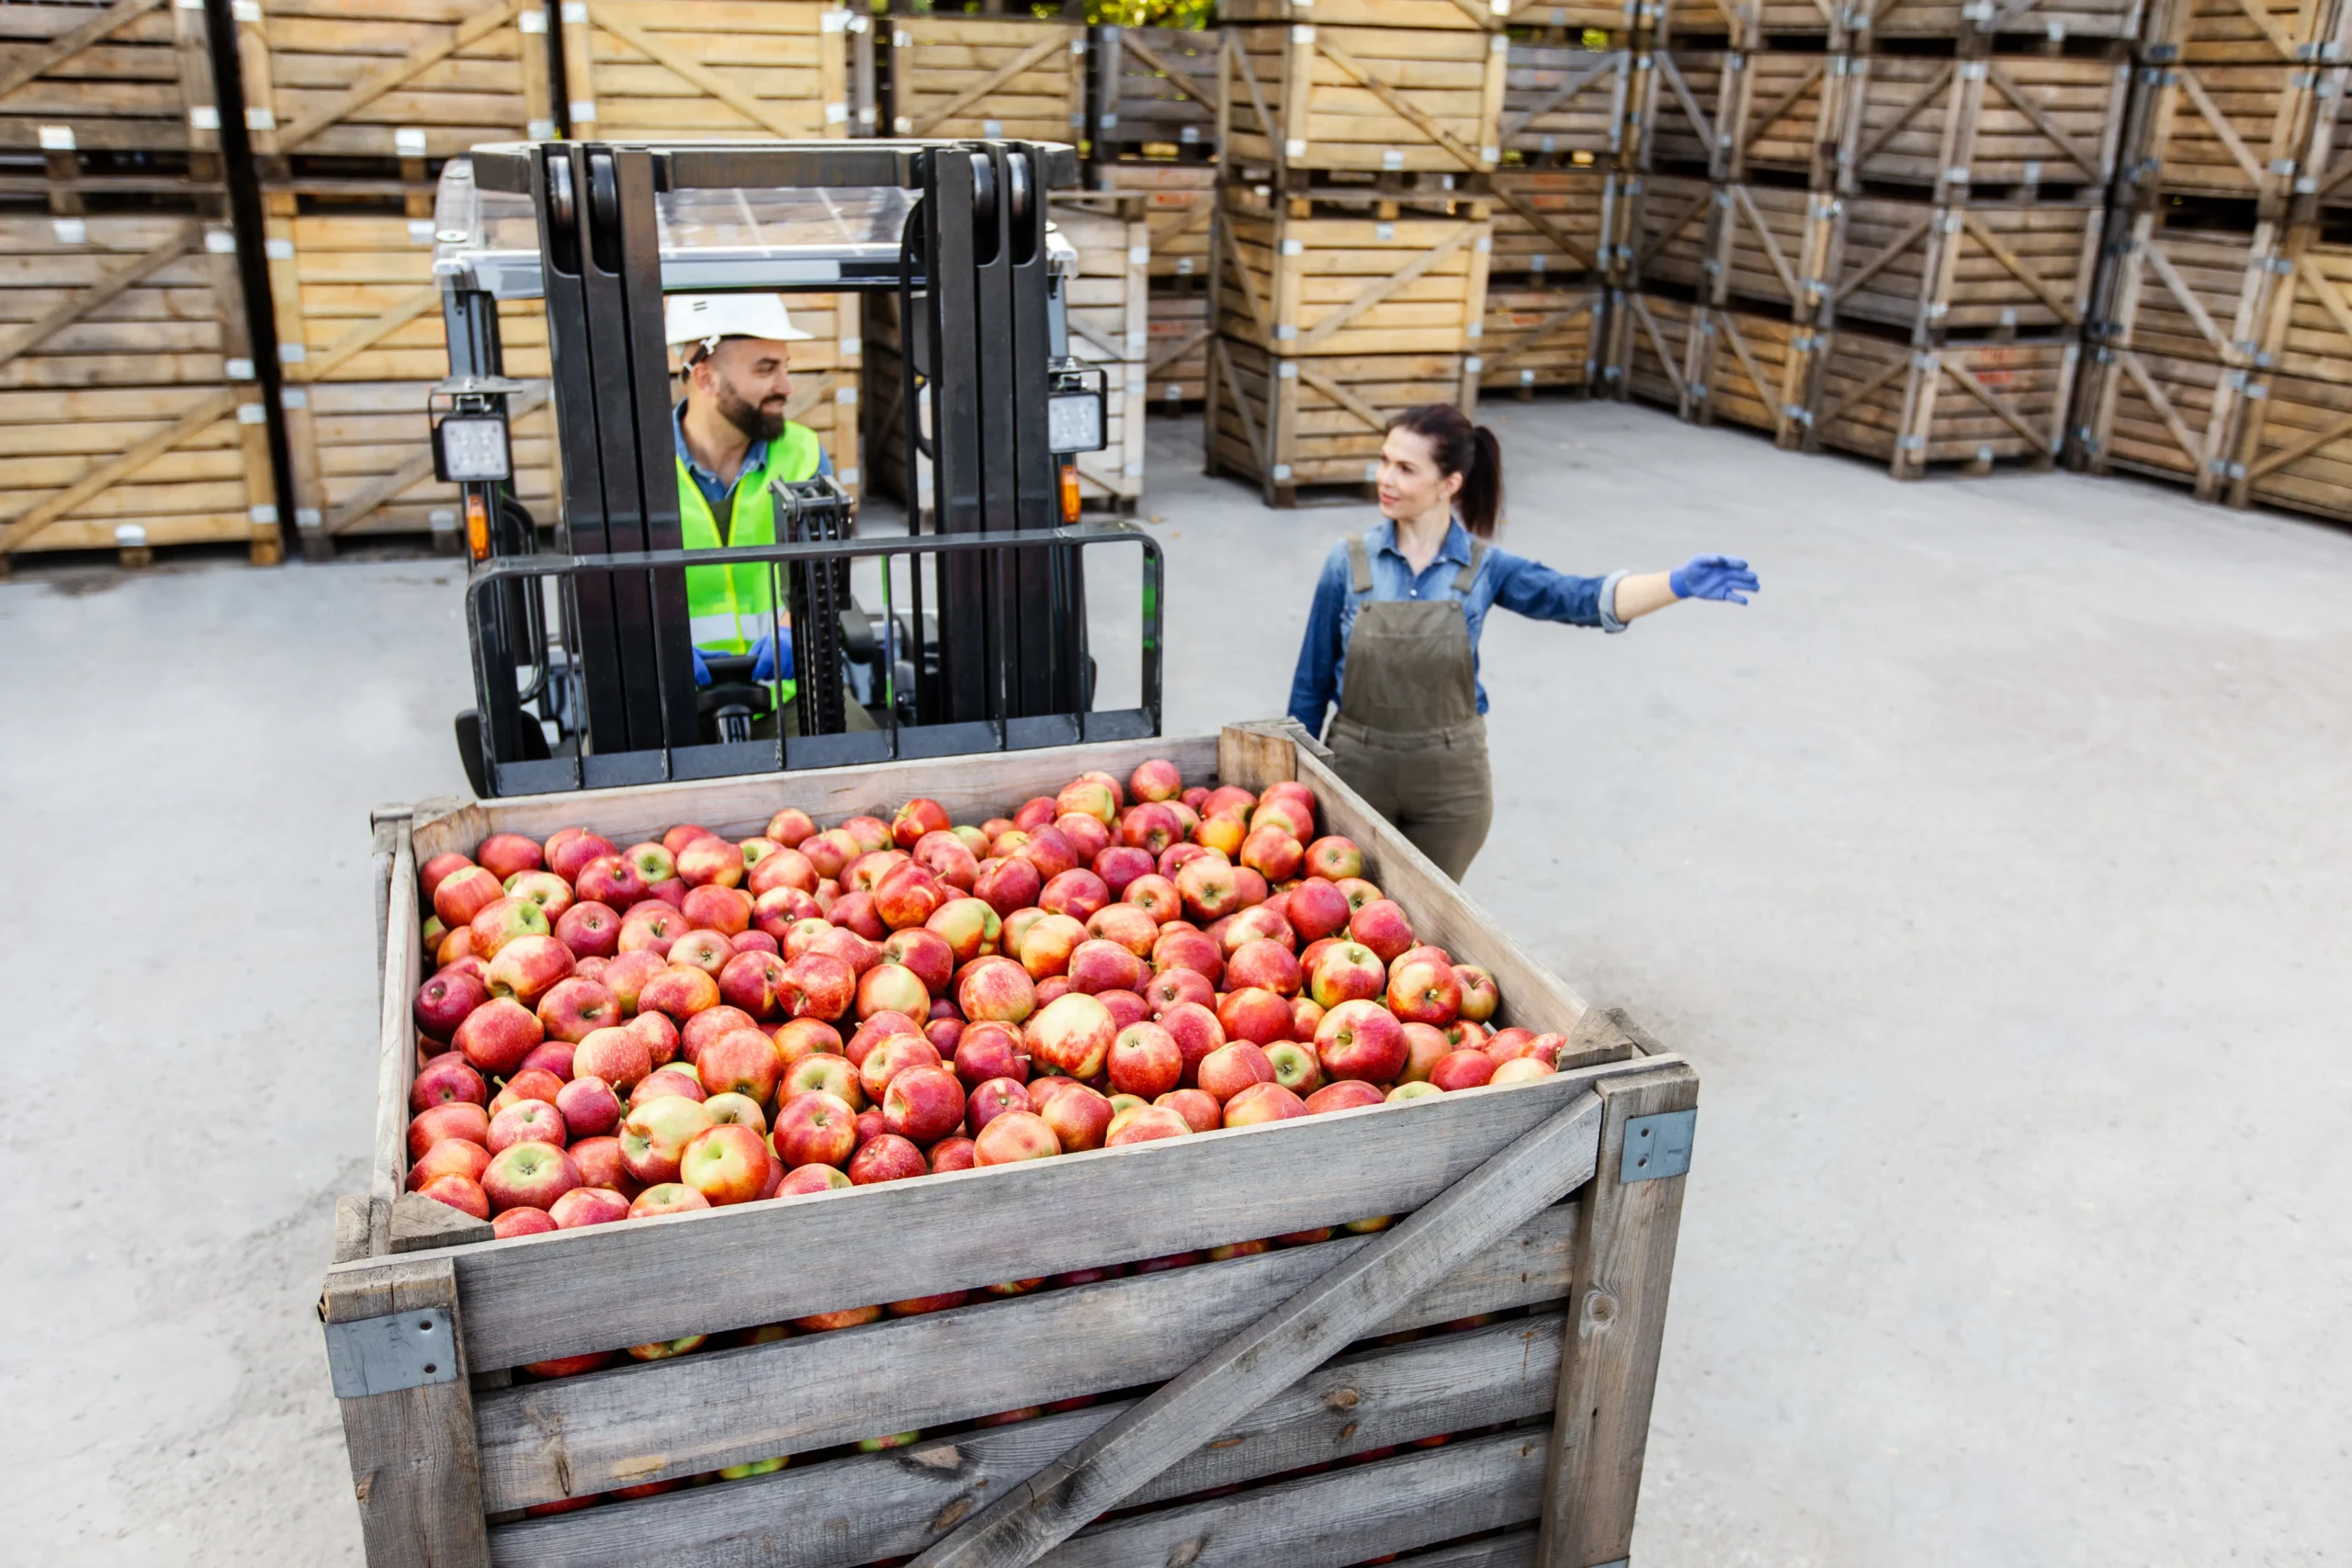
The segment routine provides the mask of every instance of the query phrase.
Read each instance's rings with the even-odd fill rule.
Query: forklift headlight
[[[1105,400],[1100,389],[1086,389],[1055,392],[1047,400],[1047,429],[1050,449],[1056,456],[1097,451],[1105,447]]]
[[[494,415],[448,415],[435,425],[434,445],[436,478],[446,482],[502,482],[512,478],[512,459],[505,420]]]

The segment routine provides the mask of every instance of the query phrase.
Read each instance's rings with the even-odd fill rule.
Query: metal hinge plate
[[[1621,1184],[1683,1176],[1690,1168],[1696,1113],[1695,1109],[1634,1118],[1626,1122],[1621,1171]]]
[[[340,1399],[406,1390],[457,1380],[458,1366],[458,1347],[453,1343],[447,1316],[437,1309],[426,1308],[413,1312],[324,1325],[324,1334],[334,1393]]]

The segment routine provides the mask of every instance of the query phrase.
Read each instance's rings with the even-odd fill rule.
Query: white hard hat
[[[665,299],[665,341],[672,346],[699,344],[711,349],[720,338],[740,336],[787,342],[810,340],[813,334],[795,329],[781,298],[775,294],[732,293],[713,295],[671,295]]]

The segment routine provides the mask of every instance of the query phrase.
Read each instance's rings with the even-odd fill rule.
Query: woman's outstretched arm
[[[1687,597],[1746,604],[1747,594],[1758,591],[1759,581],[1744,559],[1716,555],[1699,556],[1673,570],[1623,576],[1617,581],[1612,610],[1617,620],[1625,624]]]

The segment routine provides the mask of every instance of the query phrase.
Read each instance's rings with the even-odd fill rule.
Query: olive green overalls
[[[1484,843],[1494,807],[1484,721],[1476,709],[1475,657],[1460,600],[1369,601],[1374,583],[1364,543],[1360,536],[1347,540],[1357,612],[1347,643],[1340,708],[1327,737],[1339,775],[1451,877],[1458,880]],[[1487,544],[1474,539],[1469,560],[1452,581],[1454,595],[1467,594],[1482,564]]]

